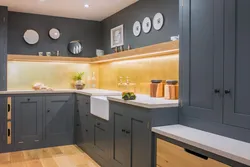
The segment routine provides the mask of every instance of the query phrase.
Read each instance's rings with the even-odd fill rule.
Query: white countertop
[[[154,127],[153,126],[152,131],[163,136],[165,136],[173,139],[187,144],[207,151],[227,158],[247,165],[250,165],[250,143],[248,143],[241,141],[222,136],[203,131],[184,126],[180,125],[169,125],[171,126]]]
[[[0,95],[9,95],[26,94],[42,94],[44,93],[48,94],[59,93],[76,93],[85,95],[94,96],[120,96],[121,94],[122,93],[118,91],[114,91],[99,89],[85,89],[81,90],[69,89],[56,89],[54,90],[41,90],[37,91],[33,90],[16,90],[0,91]]]
[[[167,100],[163,98],[153,98],[147,95],[136,94],[137,97],[136,100],[130,100],[126,101],[122,99],[122,96],[110,96],[109,95],[108,100],[132,105],[142,107],[151,109],[156,108],[163,108],[174,107],[178,107],[178,100]]]

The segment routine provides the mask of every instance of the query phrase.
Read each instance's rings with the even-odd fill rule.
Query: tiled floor
[[[34,150],[22,151],[17,152],[7,153],[0,154],[0,167],[100,167],[97,163],[90,158],[87,154],[80,150],[77,146],[71,145],[67,146],[64,146],[47,148]]]

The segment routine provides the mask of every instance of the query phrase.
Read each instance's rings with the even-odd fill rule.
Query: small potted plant
[[[75,80],[75,88],[78,90],[82,90],[85,86],[85,85],[82,80],[83,75],[84,77],[84,72],[79,72],[78,73],[77,72],[73,78],[74,82]]]

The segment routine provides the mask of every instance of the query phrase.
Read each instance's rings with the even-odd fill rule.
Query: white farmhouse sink
[[[90,110],[91,114],[92,114],[98,117],[108,121],[109,119],[109,102],[106,96],[91,96],[91,108]]]

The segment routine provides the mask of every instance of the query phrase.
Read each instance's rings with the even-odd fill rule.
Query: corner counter
[[[127,100],[127,101],[122,99],[122,96],[110,96],[109,95],[108,100],[122,103],[132,105],[139,107],[141,107],[151,109],[163,108],[178,107],[178,100],[167,100],[163,98],[153,98],[148,95],[136,94],[137,97],[136,100]]]

